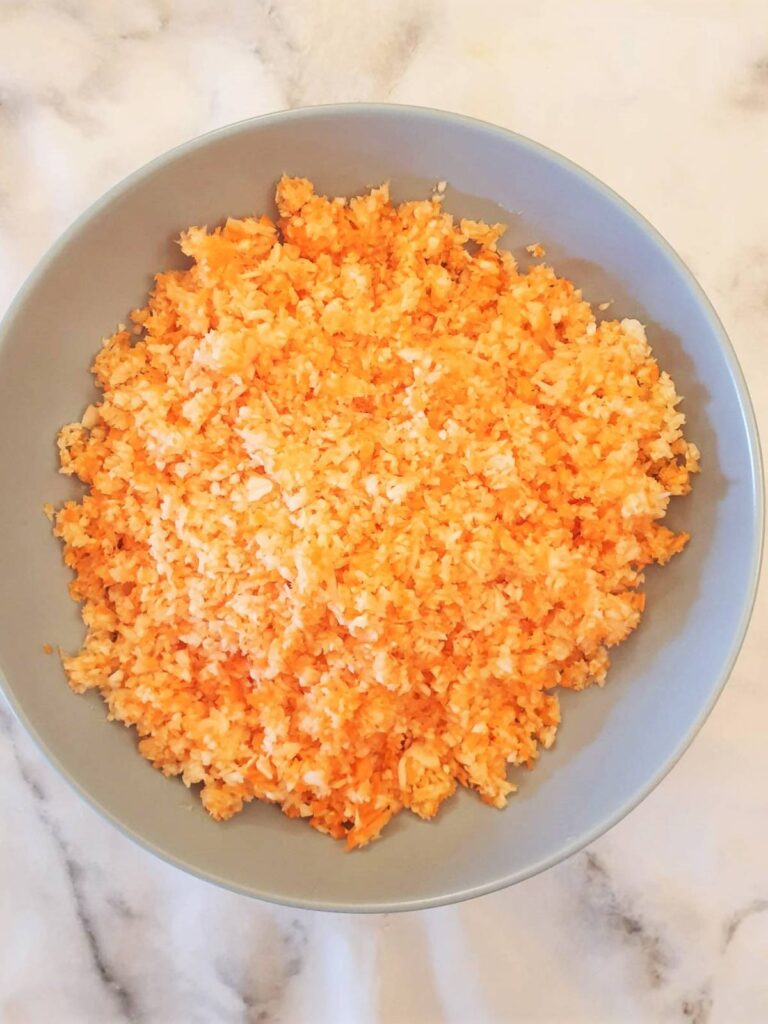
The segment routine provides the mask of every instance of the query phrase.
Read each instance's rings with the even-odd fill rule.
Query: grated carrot
[[[531,764],[553,742],[560,717],[556,686],[580,689],[605,680],[609,647],[625,639],[641,618],[643,567],[669,559],[688,539],[660,525],[671,495],[686,494],[699,454],[685,439],[673,381],[657,367],[638,321],[600,322],[572,283],[541,264],[523,273],[496,244],[503,227],[453,219],[436,198],[394,206],[385,186],[350,200],[323,198],[307,180],[283,178],[277,187],[278,223],[263,217],[231,219],[215,231],[193,226],[180,239],[190,269],[158,274],[146,307],[105,342],[92,367],[103,398],[59,435],[61,468],[87,484],[87,494],[57,510],[54,523],[88,631],[82,649],[63,661],[73,690],[100,689],[111,716],[137,729],[140,752],[165,773],[201,786],[202,804],[216,819],[228,818],[254,798],[272,802],[353,847],[371,841],[402,807],[428,819],[461,783],[498,808],[513,790],[507,766]]]

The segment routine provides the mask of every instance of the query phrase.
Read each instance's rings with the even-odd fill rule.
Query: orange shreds
[[[534,243],[526,246],[526,251],[535,258],[542,258],[546,255],[546,251],[541,243]]]
[[[42,646],[43,653],[47,655],[52,654],[54,650],[53,646],[49,643],[44,643]]]
[[[461,783],[498,808],[513,790],[507,766],[531,764],[553,742],[560,715],[556,686],[578,689],[605,679],[609,649],[636,628],[642,609],[642,569],[677,552],[687,539],[660,526],[671,494],[686,494],[699,454],[685,439],[673,381],[657,367],[638,321],[598,323],[574,285],[541,264],[522,274],[509,254],[495,248],[502,226],[453,220],[436,198],[393,206],[385,186],[349,201],[318,196],[309,180],[283,179],[277,187],[278,218],[231,219],[214,231],[191,227],[180,240],[190,269],[158,274],[147,307],[132,314],[140,336],[121,330],[106,340],[92,367],[103,399],[58,437],[62,469],[88,485],[87,495],[60,508],[54,522],[88,631],[82,649],[63,661],[73,690],[100,689],[112,717],[137,728],[141,753],[165,773],[202,786],[202,804],[217,819],[227,818],[257,797],[355,847],[372,840],[401,807],[428,819]]]

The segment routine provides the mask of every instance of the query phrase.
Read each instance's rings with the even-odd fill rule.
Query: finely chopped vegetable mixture
[[[308,180],[283,178],[276,189],[279,218],[232,219],[215,231],[191,227],[180,241],[193,266],[158,275],[146,308],[133,312],[134,328],[108,337],[92,368],[104,398],[59,435],[61,467],[87,484],[85,496],[60,508],[53,517],[87,628],[83,649],[63,662],[74,690],[100,689],[112,717],[137,728],[140,752],[165,773],[202,786],[201,801],[215,819],[229,818],[253,798],[270,801],[353,847],[367,843],[402,807],[428,819],[461,783],[498,808],[512,791],[507,765],[531,764],[553,742],[560,717],[556,687],[582,688],[605,679],[609,649],[635,629],[643,609],[642,568],[677,553],[688,539],[660,525],[671,495],[686,494],[699,454],[682,436],[674,382],[656,365],[638,321],[599,322],[574,285],[543,264],[523,270],[495,245],[504,228],[450,217],[436,198],[394,206],[385,186],[352,200],[321,198]]]

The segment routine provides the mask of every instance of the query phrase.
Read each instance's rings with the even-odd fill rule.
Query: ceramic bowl
[[[706,718],[727,678],[744,636],[756,588],[762,532],[761,477],[755,419],[733,350],[708,300],[675,253],[642,217],[600,182],[558,155],[507,131],[466,118],[424,109],[390,106],[344,105],[276,114],[240,123],[184,144],[130,176],[89,209],[52,248],[19,294],[0,329],[0,554],[1,576],[0,657],[7,699],[50,760],[91,803],[129,836],[179,867],[242,893],[303,907],[372,911],[422,908],[486,893],[550,867],[602,834],[643,799],[679,758]],[[79,493],[76,484],[58,474],[54,436],[94,398],[88,367],[103,337],[143,301],[156,270],[184,264],[174,240],[188,224],[215,224],[230,215],[272,212],[274,183],[283,172],[312,178],[320,191],[347,195],[388,179],[396,200],[428,196],[437,181],[447,180],[446,208],[456,214],[508,222],[504,244],[526,262],[525,244],[541,241],[557,270],[580,284],[589,300],[614,302],[606,316],[635,316],[646,324],[652,348],[683,394],[688,436],[702,449],[702,472],[690,497],[673,501],[669,524],[692,533],[689,548],[662,570],[648,572],[647,608],[640,628],[615,652],[606,687],[563,696],[563,723],[553,750],[543,753],[534,771],[514,772],[521,789],[503,812],[490,809],[468,792],[457,794],[429,824],[403,812],[379,841],[356,854],[267,805],[253,804],[227,823],[217,824],[204,813],[195,792],[163,776],[137,754],[134,732],[108,721],[98,695],[73,696],[57,659],[42,652],[45,641],[76,650],[84,633],[78,609],[67,594],[69,575],[41,507]]]

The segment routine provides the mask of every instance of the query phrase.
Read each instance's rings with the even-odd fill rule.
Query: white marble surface
[[[0,1020],[5,1024],[276,1022],[673,1022],[751,1024],[768,1021],[768,779],[768,687],[768,586],[764,586],[745,647],[723,698],[690,752],[640,808],[593,847],[537,879],[474,903],[414,915],[360,918],[302,913],[263,905],[215,889],[155,860],[107,825],[59,780],[0,702]],[[0,0],[0,309],[57,233],[103,190],[159,152],[209,128],[285,106],[344,100],[388,100],[441,106],[501,123],[560,150],[604,178],[650,218],[687,260],[720,311],[741,358],[764,429],[768,418],[768,199],[768,6],[764,0],[571,0],[441,2],[425,0],[133,0]]]

